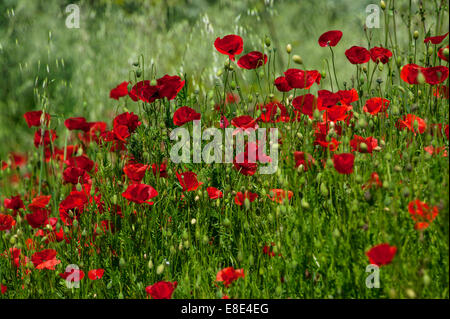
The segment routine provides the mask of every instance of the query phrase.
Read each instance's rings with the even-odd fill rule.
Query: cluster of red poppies
[[[59,202],[59,218],[51,216],[51,195],[31,194],[25,197],[29,203],[26,207],[19,194],[4,200],[4,207],[12,214],[0,214],[0,231],[8,231],[15,227],[18,219],[23,217],[32,229],[36,229],[35,235],[46,242],[76,241],[80,247],[100,248],[95,245],[98,232],[115,232],[115,225],[107,218],[95,225],[93,233],[89,240],[84,242],[79,233],[65,233],[63,226],[74,226],[85,211],[95,206],[95,213],[102,214],[106,206],[99,189],[92,186],[92,178],[98,174],[96,164],[84,153],[91,142],[101,145],[109,145],[110,152],[118,152],[126,162],[123,171],[128,183],[122,194],[129,203],[155,205],[154,199],[160,194],[150,185],[142,183],[146,173],[151,167],[155,178],[169,178],[167,161],[160,163],[139,163],[127,153],[127,144],[130,137],[142,123],[136,114],[128,112],[117,115],[113,121],[112,129],[108,131],[106,122],[88,122],[82,117],[67,118],[64,123],[69,131],[78,131],[79,145],[69,145],[59,149],[54,144],[58,134],[50,128],[51,116],[43,111],[31,111],[23,114],[28,127],[39,127],[34,136],[34,145],[44,151],[46,161],[54,160],[60,164],[63,182],[72,185],[72,189],[65,199]],[[348,175],[354,171],[355,153],[370,154],[381,149],[378,139],[373,136],[355,136],[349,142],[350,153],[335,153],[342,142],[338,140],[346,127],[355,126],[353,105],[361,100],[356,88],[334,91],[318,90],[317,96],[309,92],[291,98],[290,103],[275,101],[255,106],[261,113],[255,118],[249,115],[237,116],[231,119],[231,124],[238,130],[257,129],[259,123],[274,123],[312,122],[314,144],[325,151],[317,162],[312,154],[295,150],[293,154],[296,169],[310,170],[319,163],[327,166],[327,153],[331,153],[332,166],[339,174]],[[156,80],[145,80],[135,83],[129,90],[130,82],[123,82],[110,91],[110,97],[117,100],[128,95],[133,101],[152,103],[159,99],[174,100],[186,82],[179,77],[166,75]],[[310,90],[314,84],[320,85],[322,77],[319,71],[290,68],[274,80],[274,86],[283,93],[298,89]],[[411,85],[425,84],[437,87],[448,78],[449,72],[446,66],[422,67],[415,64],[406,64],[401,71],[401,79]],[[248,142],[243,153],[237,154],[233,162],[234,167],[241,175],[252,176],[256,173],[258,162],[267,163],[272,159],[264,154],[253,158],[261,144]],[[345,51],[345,55],[351,64],[363,64],[371,61],[386,64],[392,56],[392,51],[382,47],[365,48],[354,46]],[[441,123],[427,125],[424,120],[413,114],[406,114],[396,120],[398,129],[411,131],[414,135],[418,134],[442,132],[449,138],[449,126]],[[409,202],[408,210],[418,230],[426,229],[438,214],[438,208],[418,200]],[[61,261],[56,258],[57,252],[53,249],[38,250],[35,240],[29,238],[30,251],[36,250],[30,257],[35,269],[54,269]],[[243,50],[243,39],[236,34],[215,39],[214,45],[218,52],[228,56],[232,62]],[[370,262],[379,266],[389,264],[396,253],[397,247],[382,243],[366,252]],[[373,97],[366,100],[362,108],[368,117],[388,117],[389,100],[383,97]],[[238,58],[237,64],[240,68],[250,70],[264,66],[267,62],[267,55],[257,51],[252,51]],[[183,192],[197,191],[203,184],[192,171],[175,171],[175,175]],[[160,281],[146,288],[147,294],[153,298],[170,298],[178,282]],[[180,126],[201,118],[201,114],[189,106],[182,106],[176,110],[173,116],[173,125]],[[23,268],[24,274],[29,273],[28,258],[20,249],[13,247],[2,255],[10,259],[17,269]],[[230,267],[218,271],[216,280],[228,287],[239,278],[244,278],[244,270]],[[342,38],[342,31],[332,30],[321,35],[318,42],[321,47],[335,47]],[[293,191],[273,188],[266,197],[278,204],[291,200],[294,195]],[[234,203],[239,206],[248,205],[258,199],[258,194],[246,190],[235,194]],[[361,188],[381,187],[383,184],[379,175],[373,171],[370,180]],[[205,191],[212,201],[224,197],[222,191],[210,185]],[[83,278],[85,273],[81,270],[60,273],[61,278]],[[225,114],[224,105],[220,105],[220,128],[226,128],[230,123]],[[100,268],[88,271],[88,277],[93,280],[102,278],[104,270]],[[447,154],[446,149],[429,146],[424,150],[431,154]],[[436,45],[440,44],[447,35],[424,39]],[[224,104],[236,103],[239,97],[229,94]],[[114,204],[109,210],[122,218],[121,208]],[[272,245],[263,247],[263,253],[274,257]],[[21,166],[26,160],[16,155],[13,165]],[[439,58],[448,61],[443,52],[439,49]],[[7,162],[2,162],[2,170],[8,167]],[[281,136],[279,143],[284,143]],[[53,205],[57,203],[54,197]]]

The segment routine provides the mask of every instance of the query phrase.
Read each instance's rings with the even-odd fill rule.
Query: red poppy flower
[[[41,208],[45,208],[48,204],[51,198],[51,195],[42,195],[40,196],[34,197],[32,201],[28,206],[28,208],[33,211],[33,210]]]
[[[378,174],[375,172],[374,171],[371,175],[371,176],[367,183],[366,183],[360,187],[364,190],[365,189],[369,189],[373,186],[375,185],[380,188],[383,184],[380,179]]]
[[[48,218],[50,212],[48,210],[42,209],[34,209],[33,213],[25,215],[25,218],[29,224],[33,229],[41,227],[46,225],[49,223]]]
[[[215,40],[214,45],[217,50],[221,53],[229,56],[231,60],[235,61],[235,55],[239,55],[242,52],[243,48],[243,41],[241,37],[237,35],[228,35],[221,38],[219,37]]]
[[[304,152],[299,151],[295,151],[294,153],[295,165],[296,168],[300,166],[301,165],[303,165],[303,170],[306,171],[314,165],[315,161],[312,155],[308,154]]]
[[[378,146],[378,142],[377,139],[372,137],[364,138],[360,136],[354,134],[354,138],[350,141],[350,145],[352,149],[353,152],[357,151],[361,153],[368,153],[372,154],[374,148]],[[364,148],[360,145],[364,142],[365,146]]]
[[[59,211],[60,217],[62,221],[65,225],[72,225],[73,220],[79,218],[79,215],[83,213],[85,206],[88,202],[88,199],[84,191],[72,191],[65,199],[60,202],[59,207]]]
[[[424,150],[431,155],[436,155],[441,153],[442,151],[442,157],[447,157],[447,152],[445,148],[445,146],[439,147],[433,147],[431,144],[430,146],[424,147]]]
[[[372,264],[379,266],[390,264],[395,255],[397,251],[397,248],[386,243],[385,243],[374,246],[365,254],[369,257],[369,262]]]
[[[124,167],[123,170],[127,177],[134,182],[141,182],[145,175],[145,173],[149,166],[148,165],[144,165],[140,163],[136,163],[134,164],[129,164]]]
[[[351,107],[353,106],[341,105],[334,105],[334,106],[327,108],[325,112],[323,114],[323,119],[326,123],[326,121],[332,122],[343,121],[350,115],[346,113],[353,108]]]
[[[261,110],[261,114],[259,118],[259,120],[263,121],[265,123],[269,123],[288,122],[289,120],[289,115],[287,110],[286,107],[282,104],[278,102],[271,102],[265,105],[258,105],[257,108]]]
[[[0,231],[10,230],[16,223],[12,216],[3,214],[0,213]]]
[[[414,123],[417,122],[417,129],[420,134],[423,134],[425,131],[427,126],[425,121],[415,115],[411,114],[406,114],[408,115],[403,116],[401,120],[400,118],[396,124],[396,126],[400,129],[407,129],[414,133],[414,135],[416,135],[416,131],[414,128]]]
[[[225,104],[235,104],[239,103],[240,99],[238,94],[231,93],[227,93],[225,101]]]
[[[435,85],[443,82],[447,79],[449,75],[449,71],[448,67],[444,66],[434,66],[436,67],[422,68],[422,72],[425,78],[425,82],[431,85]]]
[[[292,89],[284,76],[279,76],[281,77],[276,78],[274,82],[275,85],[280,92],[287,92],[291,90],[293,90]]]
[[[125,126],[127,127],[130,134],[134,132],[141,123],[138,116],[132,112],[130,112],[132,113],[126,112],[116,116],[113,121],[113,127],[115,128],[119,126]]]
[[[25,207],[20,195],[19,195],[9,198],[5,198],[4,201],[4,206],[6,209],[10,209],[14,211],[16,211],[22,208],[23,210]]]
[[[3,296],[7,291],[7,286],[6,286],[2,284],[0,284],[0,291]]]
[[[431,43],[436,45],[441,43],[447,36],[449,34],[448,32],[445,34],[440,36],[428,37],[424,39],[424,43],[426,43],[431,42]]]
[[[442,47],[442,48],[438,50],[438,57],[443,60],[447,62],[449,62],[449,57],[444,55],[444,50],[447,49],[447,50],[449,49],[449,45],[448,45],[444,47]]]
[[[207,190],[208,195],[210,199],[216,199],[221,198],[223,197],[223,193],[218,189],[214,187],[208,187]]]
[[[358,46],[352,46],[351,48],[345,51],[345,54],[350,63],[355,64],[362,64],[366,63],[370,60],[371,56],[369,51],[366,48]]]
[[[390,103],[390,101],[386,99],[383,99],[379,97],[375,97],[366,101],[365,106],[364,104],[363,111],[364,111],[371,114],[371,115],[375,115],[379,113],[380,112],[386,112],[387,109]]]
[[[267,63],[267,56],[265,53],[264,56],[261,52],[257,51],[253,51],[243,56],[239,59],[237,63],[239,67],[246,69],[254,69],[258,68]]]
[[[267,195],[271,200],[277,203],[281,204],[286,197],[287,197],[289,201],[290,201],[293,195],[293,192],[291,191],[286,191],[282,189],[271,189]]]
[[[338,147],[342,142],[337,141],[334,137],[329,141],[327,141],[327,136],[329,132],[329,128],[330,126],[328,123],[324,122],[323,123],[319,123],[316,125],[315,132],[314,131],[315,138],[314,145],[320,145],[325,148],[327,148],[332,152],[336,151]],[[342,127],[339,125],[335,125],[334,129],[335,129],[336,133],[340,136],[342,132]]]
[[[45,130],[43,137],[42,134],[41,129],[39,129],[35,132],[34,139],[34,144],[37,149],[40,145],[48,146],[51,142],[54,142],[57,137],[57,135],[55,131],[53,130]]]
[[[184,86],[185,82],[183,79],[183,82],[179,76],[173,76],[165,75],[161,78],[157,79],[157,83],[158,95],[160,99],[165,98],[169,100],[173,100]]]
[[[311,118],[313,117],[313,113],[316,108],[317,108],[318,102],[317,98],[313,95],[308,93],[304,95],[295,97],[292,102],[293,107],[297,110],[301,112],[301,113],[310,117]]]
[[[388,49],[381,47],[375,47],[371,49],[370,50],[370,55],[373,62],[377,63],[382,62],[380,63],[386,64],[392,56],[392,52]]]
[[[95,163],[84,154],[83,155],[74,157],[69,157],[66,161],[65,163],[69,166],[76,167],[80,168],[88,172],[92,170]]]
[[[408,206],[408,210],[410,214],[412,219],[416,222],[415,227],[416,230],[426,229],[432,221],[436,218],[438,214],[438,210],[437,206],[431,207],[426,203],[417,199],[410,202]]]
[[[324,33],[320,36],[318,42],[321,47],[324,47],[329,46],[333,47],[337,45],[341,39],[343,34],[341,31],[337,30],[332,30]]]
[[[410,84],[418,84],[417,78],[419,74],[420,73],[421,73],[423,68],[420,66],[416,64],[407,64],[402,67],[400,75],[401,79],[406,82]]]
[[[75,185],[79,183],[84,184],[84,183],[88,183],[90,181],[90,177],[87,172],[83,169],[78,167],[70,166],[63,171],[63,178],[66,183],[70,183]]]
[[[334,154],[333,157],[334,168],[341,174],[350,174],[353,172],[354,160],[355,156],[353,154],[349,153],[343,153],[341,154]]]
[[[128,86],[129,82],[125,81],[124,81],[116,87],[111,90],[110,93],[110,98],[118,100],[121,97],[128,95]]]
[[[41,125],[40,121],[43,111],[41,110],[37,111],[31,111],[24,113],[24,117],[29,128],[34,127],[32,126],[38,127],[42,126]],[[48,124],[51,118],[50,114],[45,113],[44,118],[44,122],[48,127]]]
[[[251,202],[255,201],[258,196],[256,193],[253,193],[249,191],[245,191],[245,193],[239,192],[237,192],[235,198],[235,202],[237,205],[242,206],[244,203],[246,198],[248,198],[250,202]]]
[[[85,132],[89,131],[90,127],[89,123],[88,123],[84,117],[73,117],[65,120],[64,125],[70,130],[81,130]]]
[[[248,115],[241,115],[243,116],[239,116],[232,119],[231,124],[236,127],[244,130],[250,128],[254,129],[258,128],[257,119],[255,119]]]
[[[113,128],[112,133],[114,137],[114,139],[123,143],[124,143],[128,142],[126,140],[131,134],[128,127],[124,125],[118,125]]]
[[[152,186],[144,184],[132,184],[130,185],[129,185],[126,191],[122,193],[122,196],[128,200],[139,204],[145,203],[151,205],[155,202],[148,201],[158,195],[158,193]]]
[[[332,106],[336,105],[341,98],[339,94],[338,93],[334,93],[330,91],[326,90],[319,90],[318,93],[318,109],[321,111],[331,106]]]
[[[245,277],[244,270],[242,269],[235,269],[232,267],[228,267],[219,271],[216,276],[216,281],[220,282],[224,282],[223,283],[225,287],[229,287],[230,284],[240,278],[244,278]]]
[[[128,94],[133,101],[138,101],[138,99],[142,100],[143,102],[150,103],[154,102],[155,100],[159,98],[158,88],[157,85],[151,85],[149,80],[145,80],[136,83],[129,92]]]
[[[148,295],[153,299],[171,299],[173,293],[177,286],[177,282],[161,281],[158,282],[145,288],[147,295]]]
[[[183,106],[176,110],[173,117],[173,121],[174,125],[179,126],[192,121],[195,120],[200,120],[201,118],[201,114],[196,112],[195,110],[187,106]]]
[[[227,128],[229,125],[230,124],[227,118],[226,117],[222,115],[219,123],[221,129]]]
[[[359,99],[358,93],[356,89],[353,88],[349,90],[340,90],[336,93],[340,96],[340,99],[341,103],[349,105]]]
[[[57,254],[56,250],[52,249],[44,249],[43,251],[37,252],[32,255],[31,260],[34,265],[36,269],[45,269],[54,270],[56,265],[60,263],[61,261],[56,259],[56,254]]]
[[[247,152],[240,152],[234,159],[233,164],[235,169],[240,173],[246,176],[252,176],[256,173],[257,167],[256,159],[254,158],[253,157],[250,161],[249,158],[249,153]]]
[[[102,279],[104,273],[104,269],[93,269],[88,271],[88,278],[92,280]]]
[[[445,99],[449,99],[449,87],[444,85],[438,85],[440,86],[433,87],[433,96],[435,96],[439,98]]]
[[[78,282],[83,279],[85,275],[83,271],[83,270],[73,268],[69,271],[65,271],[64,273],[60,273],[59,276],[65,280],[67,281],[69,277],[70,282]]]
[[[187,171],[189,172],[178,173],[177,171],[176,174],[178,180],[183,189],[183,191],[192,191],[197,190],[199,186],[203,184],[203,183],[198,181],[197,179],[197,175],[193,172]]]
[[[314,83],[320,84],[321,74],[316,70],[305,71],[298,69],[289,69],[285,72],[284,72],[286,80],[290,87],[294,88],[305,89],[310,89]]]
[[[152,169],[154,176],[157,176],[158,165],[159,167],[159,177],[163,178],[167,178],[168,177],[167,172],[167,164],[168,163],[164,162],[163,163],[159,165],[157,164],[152,164]]]

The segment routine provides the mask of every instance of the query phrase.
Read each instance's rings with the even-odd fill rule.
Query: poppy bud
[[[299,64],[303,64],[303,62],[302,58],[298,55],[293,55],[293,57],[292,58],[295,63]]]
[[[418,39],[419,35],[419,33],[416,29],[413,34],[414,39]]]
[[[399,56],[398,55],[396,62],[398,67],[401,67],[402,63],[402,58]]]
[[[416,298],[416,294],[414,290],[410,288],[408,288],[407,290],[406,288],[406,292],[405,290],[407,296],[412,299],[415,299]]]
[[[326,162],[326,166],[331,168],[332,167],[334,166],[333,160],[330,158],[328,158]]]
[[[443,56],[448,59],[449,55],[449,48],[445,48],[442,52]]]
[[[368,148],[367,144],[363,142],[361,143],[360,143],[359,147],[360,151],[365,152],[367,152]]]
[[[315,109],[313,113],[314,120],[320,120],[321,114],[320,116],[320,111],[317,109]]]
[[[117,203],[117,196],[115,193],[112,197],[112,202],[115,206]]]
[[[150,83],[151,86],[156,86],[157,84],[157,83],[156,79],[152,79]]]
[[[428,286],[431,282],[431,278],[427,275],[429,274],[425,274],[423,277],[423,282],[425,286]]]
[[[194,225],[195,225],[197,221],[194,217],[191,221],[191,224]]]
[[[230,86],[232,90],[235,90],[236,88],[236,83],[233,79],[233,81],[231,81]]]
[[[137,61],[136,61],[131,64],[135,67],[138,67],[139,66],[139,62]]]
[[[386,6],[386,5],[385,1],[381,0],[380,2],[380,6],[382,10],[385,10]]]
[[[309,210],[310,206],[308,202],[307,202],[305,198],[302,198],[301,203],[301,207],[306,210]]]
[[[355,181],[358,183],[362,183],[363,181],[362,176],[358,174],[355,176]]]
[[[245,208],[247,211],[250,207],[250,200],[247,198],[245,198],[244,203]]]
[[[141,77],[142,73],[140,70],[137,70],[136,73],[136,75],[138,78]]]
[[[325,72],[327,71],[322,71],[321,73],[321,77],[324,78],[326,78],[327,73]]]
[[[382,62],[379,62],[378,65],[378,69],[379,71],[383,71],[384,66]]]
[[[204,235],[202,239],[203,243],[206,244],[210,241],[209,240],[208,236]]]
[[[329,192],[325,184],[326,183],[321,183],[320,188],[321,193],[324,197],[328,197],[329,193]]]
[[[286,49],[286,51],[289,55],[291,53],[292,49],[292,48],[291,44],[287,44]]]
[[[123,268],[126,266],[126,263],[123,257],[121,257],[119,261],[119,265],[122,269]]]
[[[78,226],[78,222],[75,218],[73,221],[73,225],[72,223],[74,229],[76,229]]]
[[[219,77],[222,75],[224,70],[223,69],[220,69],[216,72],[216,76]]]
[[[266,37],[265,40],[265,45],[268,47],[270,47],[271,43],[271,41],[269,37]]]
[[[406,186],[402,191],[402,195],[406,198],[408,198],[410,195],[410,191]]]
[[[251,103],[252,103],[253,99],[253,95],[249,94],[248,97],[248,102]]]
[[[223,224],[225,224],[223,225],[227,227],[231,226],[231,221],[227,218],[225,218]]]
[[[156,270],[157,274],[159,275],[163,273],[165,267],[164,264],[160,264],[160,266],[159,264]]]
[[[254,259],[253,255],[250,255],[248,258],[248,263],[251,267],[254,263]]]
[[[366,73],[367,73],[368,69],[367,71],[367,68],[365,64],[363,67],[363,72]]]

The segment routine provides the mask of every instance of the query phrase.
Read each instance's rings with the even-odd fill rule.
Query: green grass
[[[44,243],[21,215],[11,232],[0,231],[0,252],[16,246],[30,259],[34,251],[27,248],[26,240],[34,237],[38,250],[54,248],[61,263],[54,270],[37,270],[30,264],[17,272],[8,258],[0,257],[0,282],[9,288],[0,298],[146,298],[145,287],[162,280],[178,282],[173,298],[220,298],[224,295],[234,298],[449,298],[449,157],[428,154],[423,148],[430,145],[448,148],[448,139],[443,135],[417,134],[396,128],[396,121],[404,114],[415,114],[428,124],[449,123],[448,100],[434,98],[429,84],[409,85],[399,78],[399,68],[415,57],[419,65],[449,65],[435,57],[435,51],[429,57],[423,41],[427,30],[432,36],[448,32],[448,1],[437,19],[435,1],[426,1],[425,32],[416,1],[412,1],[410,34],[417,29],[420,35],[415,43],[408,34],[408,1],[396,1],[396,29],[391,14],[387,46],[395,55],[381,71],[377,69],[371,87],[367,83],[367,75],[356,76],[356,66],[350,64],[343,54],[351,45],[385,46],[386,20],[381,18],[381,29],[367,30],[372,41],[369,45],[363,29],[366,1],[353,7],[350,2],[281,1],[270,7],[259,1],[203,1],[190,5],[183,1],[157,1],[139,6],[127,1],[80,2],[82,19],[79,31],[64,28],[66,2],[59,1],[7,1],[1,4],[0,66],[6,75],[0,82],[0,160],[8,161],[10,151],[28,154],[28,163],[20,169],[0,170],[0,200],[20,194],[26,206],[41,188],[43,194],[51,196],[51,217],[59,217],[58,205],[70,193],[71,185],[62,184],[62,171],[57,161],[43,163],[40,151],[32,146],[34,129],[29,129],[22,116],[24,112],[44,108],[52,115],[51,128],[57,130],[59,138],[54,143],[60,147],[80,143],[76,135],[65,128],[63,122],[67,117],[84,116],[90,121],[106,121],[110,129],[114,116],[128,110],[137,114],[143,123],[129,139],[127,152],[144,164],[160,163],[174,143],[169,138],[173,113],[179,106],[189,106],[202,114],[202,128],[217,126],[220,116],[214,109],[226,92],[241,93],[240,102],[230,106],[227,116],[230,121],[235,116],[252,113],[255,104],[288,98],[273,87],[273,80],[289,67],[323,71],[327,76],[310,90],[316,96],[319,89],[331,89],[331,56],[329,48],[318,47],[317,39],[325,31],[339,29],[345,34],[335,49],[337,77],[341,86],[361,88],[359,100],[353,104],[354,126],[345,126],[337,153],[350,152],[349,142],[355,135],[376,137],[381,149],[370,154],[355,153],[354,173],[340,175],[329,161],[333,153],[314,145],[314,119],[290,123],[260,123],[260,127],[278,127],[283,140],[279,150],[279,163],[276,175],[243,176],[230,164],[178,164],[168,162],[168,178],[157,178],[148,170],[143,181],[159,192],[152,206],[131,203],[121,196],[129,183],[122,171],[126,162],[123,155],[92,143],[83,152],[99,166],[91,180],[105,206],[101,215],[95,200],[86,207],[76,226],[63,226],[64,232],[80,240]],[[148,79],[177,74],[185,76],[186,86],[174,101],[158,101],[150,105],[134,102],[128,96],[117,101],[109,99],[109,91],[123,80],[133,80],[138,69]],[[244,53],[254,50],[264,51],[271,61],[256,72],[234,67],[228,76],[224,68],[227,58],[213,48],[214,39],[232,33],[240,34],[244,40]],[[366,284],[367,250],[380,243],[388,243],[398,248],[391,264],[380,267],[380,288],[367,289]],[[418,232],[408,211],[408,204],[416,198],[438,208],[440,213],[427,229]],[[390,100],[387,118],[367,114],[361,110],[367,99],[378,95]],[[78,289],[68,289],[60,275],[68,264],[77,264],[86,274]],[[199,191],[183,192],[175,175],[175,170],[195,172],[203,184]],[[226,288],[215,280],[218,271],[229,266],[244,269],[245,275]],[[293,151],[311,153],[317,162],[306,172],[295,168]],[[247,189],[260,196],[247,207],[234,204],[235,193]],[[279,204],[268,199],[269,190],[276,188],[293,191],[292,199]],[[94,226],[104,220],[112,221],[117,231],[102,233],[93,241]],[[380,188],[361,189],[376,171],[384,185]],[[210,200],[205,189],[209,185],[219,188],[225,194],[222,199]],[[95,282],[87,278],[87,271],[95,268],[106,269],[103,278]],[[263,253],[263,247],[273,242],[276,255],[271,258]],[[111,214],[109,209],[115,205],[121,206],[124,219]],[[294,53],[302,56],[304,65],[296,65],[290,60]],[[206,15],[214,29],[210,33],[202,20]],[[293,51],[289,56],[285,50],[286,43],[292,43]],[[303,95],[305,90],[293,90],[288,94]],[[271,46],[263,46],[266,36],[271,39]],[[240,90],[230,88],[232,78]],[[14,174],[20,175],[17,182],[10,182]],[[377,66],[370,60],[369,73]],[[0,213],[11,214],[2,205]]]

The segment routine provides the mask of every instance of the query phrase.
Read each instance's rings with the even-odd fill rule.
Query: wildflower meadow
[[[0,82],[0,299],[429,299],[449,299],[449,2],[444,0],[324,1],[255,0],[167,1],[32,1],[10,0],[0,3],[0,65],[4,75]]]

